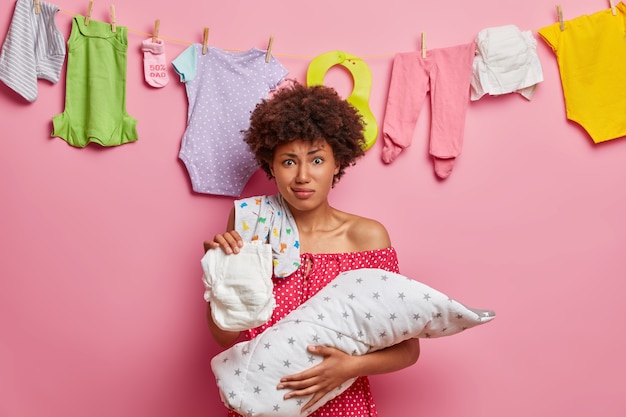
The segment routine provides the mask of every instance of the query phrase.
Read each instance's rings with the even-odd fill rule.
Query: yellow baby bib
[[[373,145],[377,138],[378,132],[378,127],[374,116],[369,107],[369,98],[371,90],[372,80],[371,71],[365,62],[361,59],[348,53],[340,51],[331,51],[318,56],[311,61],[308,67],[307,74],[307,86],[319,85],[323,85],[325,75],[332,66],[341,65],[348,69],[351,74],[353,79],[354,87],[352,92],[346,101],[356,108],[360,114],[365,124],[364,133],[365,143],[362,150],[367,150]]]

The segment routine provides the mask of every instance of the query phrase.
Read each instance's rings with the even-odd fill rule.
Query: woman
[[[261,102],[252,113],[245,139],[262,169],[275,181],[279,194],[296,223],[299,236],[299,268],[284,278],[273,277],[274,293],[277,305],[270,320],[260,327],[242,332],[225,331],[215,324],[208,308],[207,319],[212,335],[222,347],[229,347],[241,337],[247,340],[252,339],[283,317],[330,282],[341,272],[361,268],[380,268],[398,273],[398,261],[386,229],[377,221],[341,211],[329,205],[328,194],[347,168],[363,155],[363,123],[357,111],[331,88],[322,86],[306,87],[296,83],[290,87],[279,90],[273,98]],[[420,352],[418,339],[410,339],[386,349],[360,356],[353,356],[332,347],[309,346],[309,352],[324,358],[321,363],[300,373],[284,376],[277,384],[277,389],[288,389],[284,399],[312,395],[311,399],[303,406],[302,411],[306,411],[327,393],[352,378],[357,378],[350,388],[311,415],[318,417],[330,417],[342,415],[377,416],[375,406],[366,375],[380,374],[399,370],[416,363]],[[236,256],[243,244],[242,235],[235,230],[235,208],[229,216],[226,232],[205,243],[205,249],[221,248],[227,253]],[[233,411],[229,411],[229,417],[238,416]]]

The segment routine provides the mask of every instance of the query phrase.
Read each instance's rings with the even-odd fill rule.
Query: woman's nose
[[[299,183],[305,183],[309,182],[310,177],[308,171],[305,166],[301,165],[298,167],[298,171],[296,177],[296,182]]]

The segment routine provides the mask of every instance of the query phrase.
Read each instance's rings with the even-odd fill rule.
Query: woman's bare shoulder
[[[358,251],[363,251],[381,249],[387,248],[391,246],[390,238],[387,230],[383,224],[376,220],[351,214],[350,226],[348,232],[349,239]]]

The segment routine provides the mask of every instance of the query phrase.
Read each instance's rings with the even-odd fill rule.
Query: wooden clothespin
[[[205,27],[203,33],[203,43],[202,54],[205,55],[206,55],[208,46],[209,28],[210,27]]]
[[[270,36],[267,50],[265,58],[265,62],[268,63],[270,62],[272,48],[274,39],[273,36]]]
[[[160,19],[156,19],[154,25],[154,27],[152,39],[152,43],[156,43],[158,38],[160,26]]]
[[[87,25],[88,25],[90,21],[93,8],[93,0],[90,0],[89,3],[86,16],[85,15],[85,20],[84,24]]]
[[[112,5],[110,6],[111,24],[111,31],[115,33],[116,31],[116,22],[115,9],[114,5]]]
[[[40,8],[40,0],[34,0],[34,8],[35,14],[40,14],[41,9]]]
[[[421,54],[422,58],[426,58],[427,54],[426,53],[426,36],[425,32],[421,32]]]
[[[561,31],[565,31],[563,30],[565,29],[564,24],[562,10],[561,4],[556,6],[557,11],[557,15]]]
[[[611,10],[613,16],[616,16],[616,6],[614,4],[613,0],[609,0],[609,2]]]

